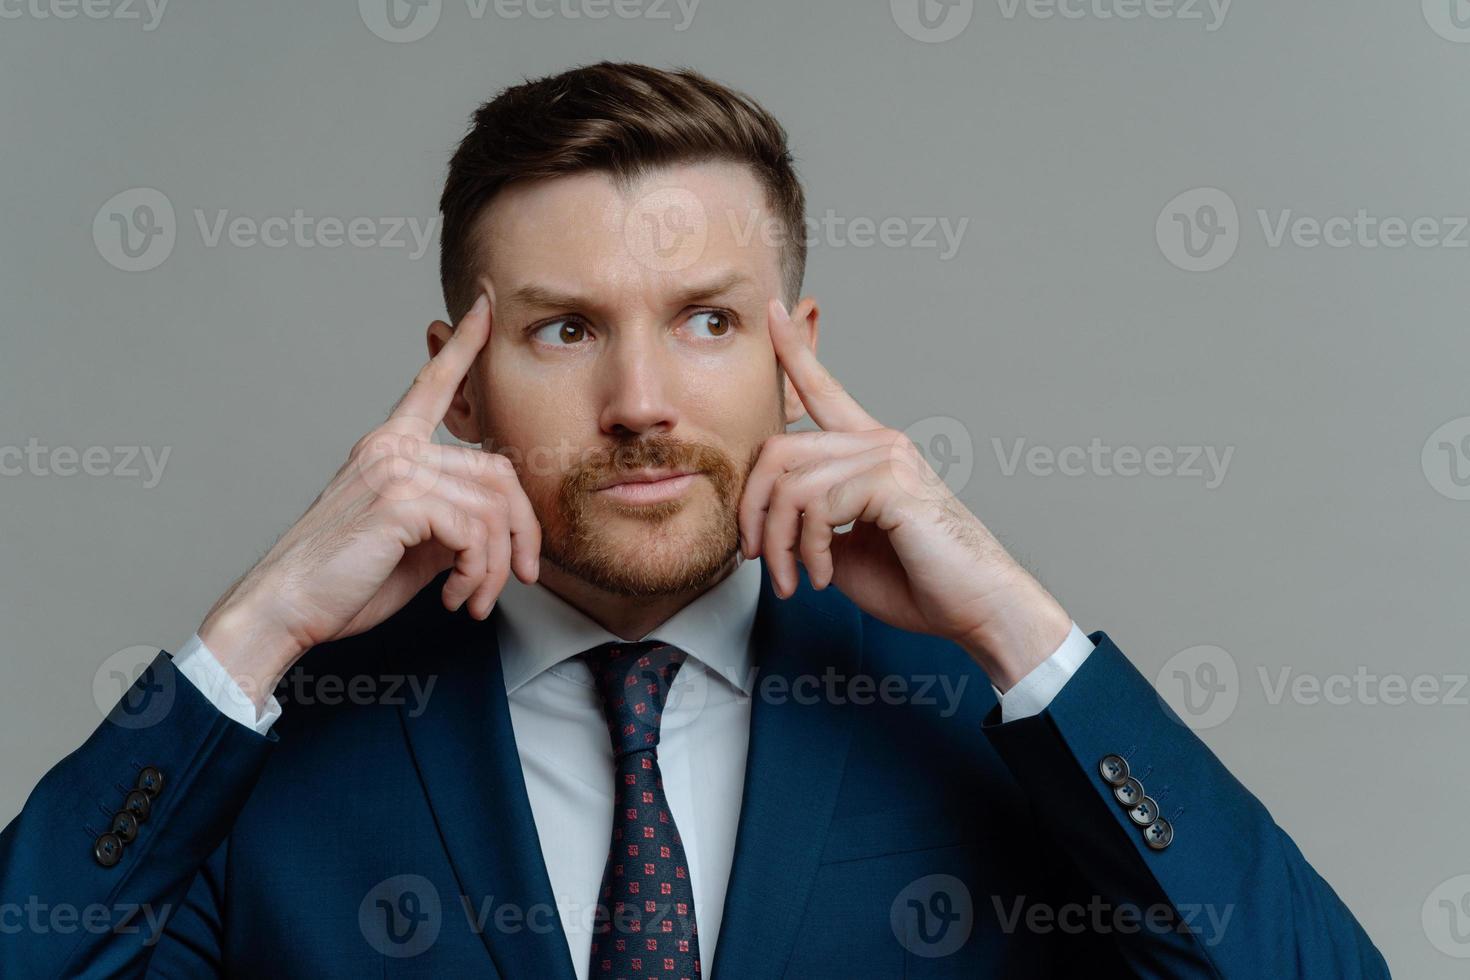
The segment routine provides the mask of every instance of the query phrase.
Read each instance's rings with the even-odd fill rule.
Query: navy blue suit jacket
[[[1335,980],[1389,975],[1384,960],[1352,915],[1265,809],[1174,714],[1104,632],[1091,634],[1097,648],[1042,714],[1004,724],[987,677],[955,643],[894,629],[863,613],[835,589],[813,591],[804,573],[792,599],[775,599],[765,566],[752,643],[759,666],[736,848],[713,970],[715,980],[773,977],[1311,977]],[[396,615],[368,634],[315,648],[293,669],[311,678],[315,704],[292,703],[266,738],[222,716],[161,654],[92,737],[45,776],[0,839],[0,905],[12,910],[0,947],[0,976],[212,976],[250,972],[283,977],[573,977],[521,773],[500,668],[495,626],[442,608],[439,578]],[[1101,759],[1120,754],[1175,829],[1169,846],[1153,850],[1099,771]],[[110,868],[94,858],[94,842],[146,766],[165,780],[135,838]],[[411,672],[431,693],[421,704],[392,682]],[[377,697],[373,704],[348,703],[354,677]]]

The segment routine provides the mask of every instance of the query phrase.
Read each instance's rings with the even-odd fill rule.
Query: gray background
[[[1213,31],[1213,15],[1068,18],[983,0],[957,37],[929,43],[904,32],[904,3],[703,0],[684,31],[674,6],[608,19],[511,17],[446,0],[426,37],[385,41],[353,4],[175,2],[159,20],[21,15],[0,20],[0,281],[5,299],[0,367],[0,447],[105,447],[115,471],[124,446],[170,453],[160,482],[120,472],[63,476],[28,465],[1,478],[0,610],[5,627],[0,823],[17,813],[33,783],[99,723],[94,680],[131,647],[179,648],[216,597],[313,500],[358,436],[381,419],[423,360],[423,326],[443,312],[431,248],[205,245],[196,215],[432,219],[447,158],[473,107],[508,83],[602,58],[691,65],[755,95],[788,125],[815,216],[898,220],[910,235],[929,217],[968,222],[958,253],[823,231],[812,245],[807,290],[823,302],[822,359],[877,418],[948,435],[963,499],[1050,587],[1086,631],[1104,629],[1165,693],[1215,669],[1221,698],[1189,718],[1346,901],[1402,977],[1464,976],[1470,950],[1441,905],[1470,893],[1467,804],[1464,575],[1470,506],[1450,464],[1470,469],[1466,241],[1397,247],[1272,245],[1257,213],[1444,219],[1436,235],[1456,239],[1456,216],[1470,215],[1470,32],[1448,26],[1449,2],[1236,3]],[[1060,450],[1097,440],[1114,447],[1207,447],[1235,453],[1218,488],[1190,475],[1063,474],[1024,464],[1008,476],[992,440]],[[176,209],[176,243],[156,269],[128,273],[92,225],[111,197],[153,187]],[[1238,207],[1237,250],[1214,271],[1185,271],[1166,229],[1199,201],[1164,210],[1178,193],[1217,187]],[[1363,674],[1345,697],[1274,696],[1282,671],[1323,682]],[[1421,675],[1439,686],[1427,704],[1383,703]]]

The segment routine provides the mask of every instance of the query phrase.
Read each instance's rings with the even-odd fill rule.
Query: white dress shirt
[[[622,641],[540,584],[527,586],[511,575],[497,601],[503,618],[498,640],[512,725],[538,837],[578,980],[587,980],[594,911],[611,835],[615,768],[602,706],[590,671],[577,654],[608,641]],[[640,639],[656,639],[677,646],[689,655],[671,685],[663,717],[657,756],[672,815],[686,848],[699,932],[702,975],[709,976],[719,932],[743,794],[753,682],[750,642],[761,582],[760,561],[739,559],[736,570]],[[273,695],[260,713],[195,633],[174,658],[175,666],[227,716],[264,735],[281,713]],[[1095,646],[1075,623],[1059,648],[1000,698],[1003,723],[1042,711]]]

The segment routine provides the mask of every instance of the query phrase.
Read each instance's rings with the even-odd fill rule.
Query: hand
[[[478,449],[434,444],[432,437],[491,331],[491,298],[482,295],[435,356],[423,367],[386,422],[364,435],[322,493],[267,554],[213,606],[199,632],[203,641],[260,706],[290,664],[313,645],[362,633],[391,616],[445,568],[453,568],[441,591],[444,605],[453,611],[468,601],[470,614],[486,619],[511,570],[528,585],[538,579],[541,529],[512,464],[503,456]]]
[[[834,584],[864,611],[897,628],[944,637],[964,646],[1003,692],[1054,651],[1070,631],[1071,618],[942,482],[909,438],[873,419],[821,365],[797,328],[810,309],[802,305],[794,318],[774,299],[769,306],[769,331],[778,361],[821,431],[782,433],[768,438],[748,479],[739,508],[738,521],[746,557],[764,554],[777,595],[788,598],[795,590],[800,560],[816,590]],[[855,521],[851,532],[836,534],[833,529]]]

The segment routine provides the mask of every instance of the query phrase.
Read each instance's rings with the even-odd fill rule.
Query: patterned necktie
[[[700,976],[700,960],[692,885],[683,846],[666,798],[657,757],[662,712],[674,678],[688,654],[674,646],[657,641],[606,643],[581,654],[591,669],[601,695],[615,758],[614,811],[610,845],[595,915],[589,976],[664,980],[694,980]]]

